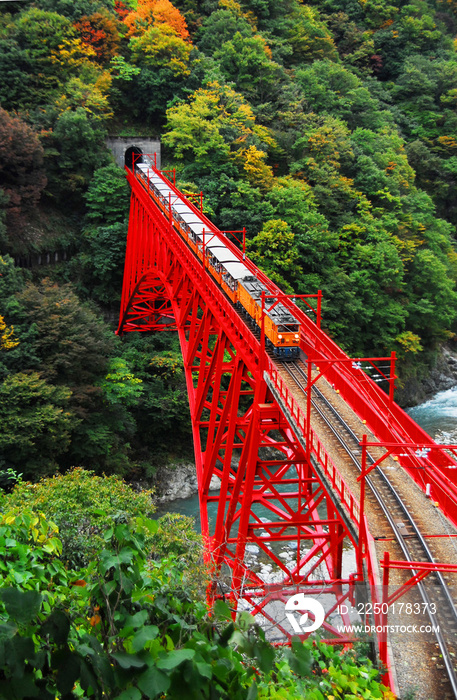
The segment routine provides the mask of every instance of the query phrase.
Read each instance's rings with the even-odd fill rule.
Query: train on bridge
[[[165,178],[142,162],[137,162],[134,167],[164,215],[172,214],[173,226],[196,256],[206,265],[209,272],[233,304],[244,313],[253,328],[258,332],[264,327],[266,344],[272,351],[274,356],[282,360],[293,360],[299,357],[300,331],[300,323],[284,305],[276,298],[271,299],[271,293],[267,288],[235,253],[226,245],[224,233],[213,226],[209,227],[207,222],[182,198],[171,189]]]
[[[380,658],[389,670],[388,684],[396,688],[390,642],[402,660],[405,634],[388,632],[397,599],[406,592],[430,622],[432,662],[427,665],[425,685],[434,677],[444,698],[446,691],[457,699],[457,620],[455,564],[446,561],[455,556],[453,524],[457,526],[457,446],[436,444],[394,401],[394,358],[349,358],[328,335],[285,295],[217,228],[151,163],[139,160],[125,166],[132,193],[119,333],[175,329],[179,334],[188,391],[194,442],[202,531],[214,572],[211,600],[230,591],[230,603],[252,612],[278,644],[291,639],[290,617],[282,618],[291,595],[320,596],[325,615],[321,628],[326,642],[347,645],[355,640],[346,627],[352,623],[349,605],[361,600],[364,618],[375,629]],[[363,369],[377,368],[390,385],[389,395]],[[264,344],[246,330],[246,321],[259,333],[272,350],[266,357]],[[221,481],[217,496],[209,490],[213,475]],[[390,570],[396,570],[395,590],[389,591]],[[426,665],[420,658],[412,673],[422,673]],[[218,509],[213,523],[208,517],[208,506]],[[376,363],[390,360],[390,374]],[[443,665],[450,684],[441,687]],[[250,557],[255,547],[259,557]],[[369,599],[369,611],[362,602]]]

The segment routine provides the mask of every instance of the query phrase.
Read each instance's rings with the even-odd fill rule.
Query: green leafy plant
[[[65,474],[43,479],[37,483],[23,482],[16,485],[11,494],[6,497],[2,507],[4,512],[10,509],[15,514],[27,509],[43,514],[58,525],[63,547],[62,556],[67,563],[74,566],[88,563],[97,558],[104,544],[103,533],[115,523],[128,522],[138,515],[149,516],[154,512],[151,491],[136,492],[117,476],[96,476],[92,471],[76,468]]]
[[[66,569],[59,558],[61,548],[56,526],[39,515],[24,511],[20,515],[6,514],[0,520],[0,697],[16,700],[38,697],[42,700],[71,700],[78,697],[138,700],[165,698],[169,700],[254,700],[258,698],[297,700],[304,696],[312,700],[355,698],[392,700],[393,696],[377,681],[378,673],[365,658],[356,664],[355,659],[323,644],[294,640],[290,649],[277,650],[269,644],[251,616],[243,611],[234,623],[230,607],[221,600],[216,602],[213,614],[209,617],[205,602],[194,600],[183,580],[185,563],[172,556],[153,562],[147,556],[147,542],[157,534],[159,523],[140,517],[135,517],[131,524],[115,524],[103,533],[104,546],[97,559],[86,568],[77,571]]]

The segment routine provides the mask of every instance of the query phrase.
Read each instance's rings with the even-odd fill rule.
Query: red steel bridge
[[[360,366],[376,365],[376,361],[349,358],[320,327],[319,314],[307,313],[286,296],[223,234],[149,160],[146,177],[137,167],[125,168],[132,193],[120,318],[118,333],[175,330],[179,334],[188,392],[194,444],[202,529],[213,574],[213,586],[209,597],[223,596],[275,627],[276,641],[295,635],[286,616],[277,617],[287,600],[299,593],[311,598],[326,588],[327,600],[321,634],[338,643],[351,643],[351,637],[338,631],[334,621],[338,610],[345,624],[351,620],[341,612],[364,585],[373,600],[379,600],[382,575],[364,513],[365,481],[386,456],[392,455],[453,523],[457,525],[457,479],[455,453],[437,445],[393,400],[394,362],[384,357],[384,378],[391,381],[388,394]],[[285,368],[266,351],[264,332],[255,333],[208,271],[204,251],[198,256],[189,246],[173,211],[173,201],[185,201],[211,235],[223,236],[225,245],[265,286],[300,322],[300,361],[304,378],[299,392]],[[360,490],[353,494],[324,446],[324,436],[311,421],[311,389],[321,375],[367,427],[367,432],[382,449],[382,457],[368,461],[368,445],[362,445],[362,471],[357,478]],[[150,185],[149,174],[163,178],[170,190],[167,198],[158,195]],[[389,663],[386,641],[382,634],[377,637],[383,662]],[[353,569],[345,572],[344,559],[348,546],[353,555]],[[209,490],[214,476],[221,480],[218,492]],[[253,550],[263,560],[262,570],[251,555]],[[419,578],[427,574],[411,565],[410,570]],[[291,548],[286,560],[281,554],[281,546]],[[384,584],[390,568],[387,559],[384,563]],[[216,512],[210,523],[207,511]],[[305,300],[302,306],[310,309],[311,304]],[[310,609],[311,621],[317,615]]]

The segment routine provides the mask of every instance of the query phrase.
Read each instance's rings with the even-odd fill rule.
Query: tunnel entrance
[[[142,157],[143,151],[138,146],[132,146],[126,149],[124,158],[125,166],[132,170],[133,163],[142,163],[143,161]]]

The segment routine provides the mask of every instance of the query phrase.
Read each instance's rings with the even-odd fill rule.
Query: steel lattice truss
[[[212,598],[221,595],[263,617],[265,627],[274,626],[276,638],[291,636],[291,627],[278,619],[278,609],[284,610],[284,602],[297,591],[314,594],[324,588],[330,597],[323,626],[334,639],[345,640],[329,619],[337,605],[353,594],[353,579],[342,579],[343,540],[355,543],[355,539],[312,463],[307,462],[304,450],[262,376],[259,343],[206,271],[133,176],[128,173],[132,190],[131,207],[119,332],[178,330],[183,355],[194,441],[202,530],[207,546],[207,558],[213,572]],[[254,547],[271,576],[266,577],[259,572],[258,562],[253,563],[249,553]],[[278,548],[288,542],[292,555],[285,562]],[[219,479],[220,487],[217,496],[210,488],[214,476]],[[210,524],[208,509],[215,514]]]

